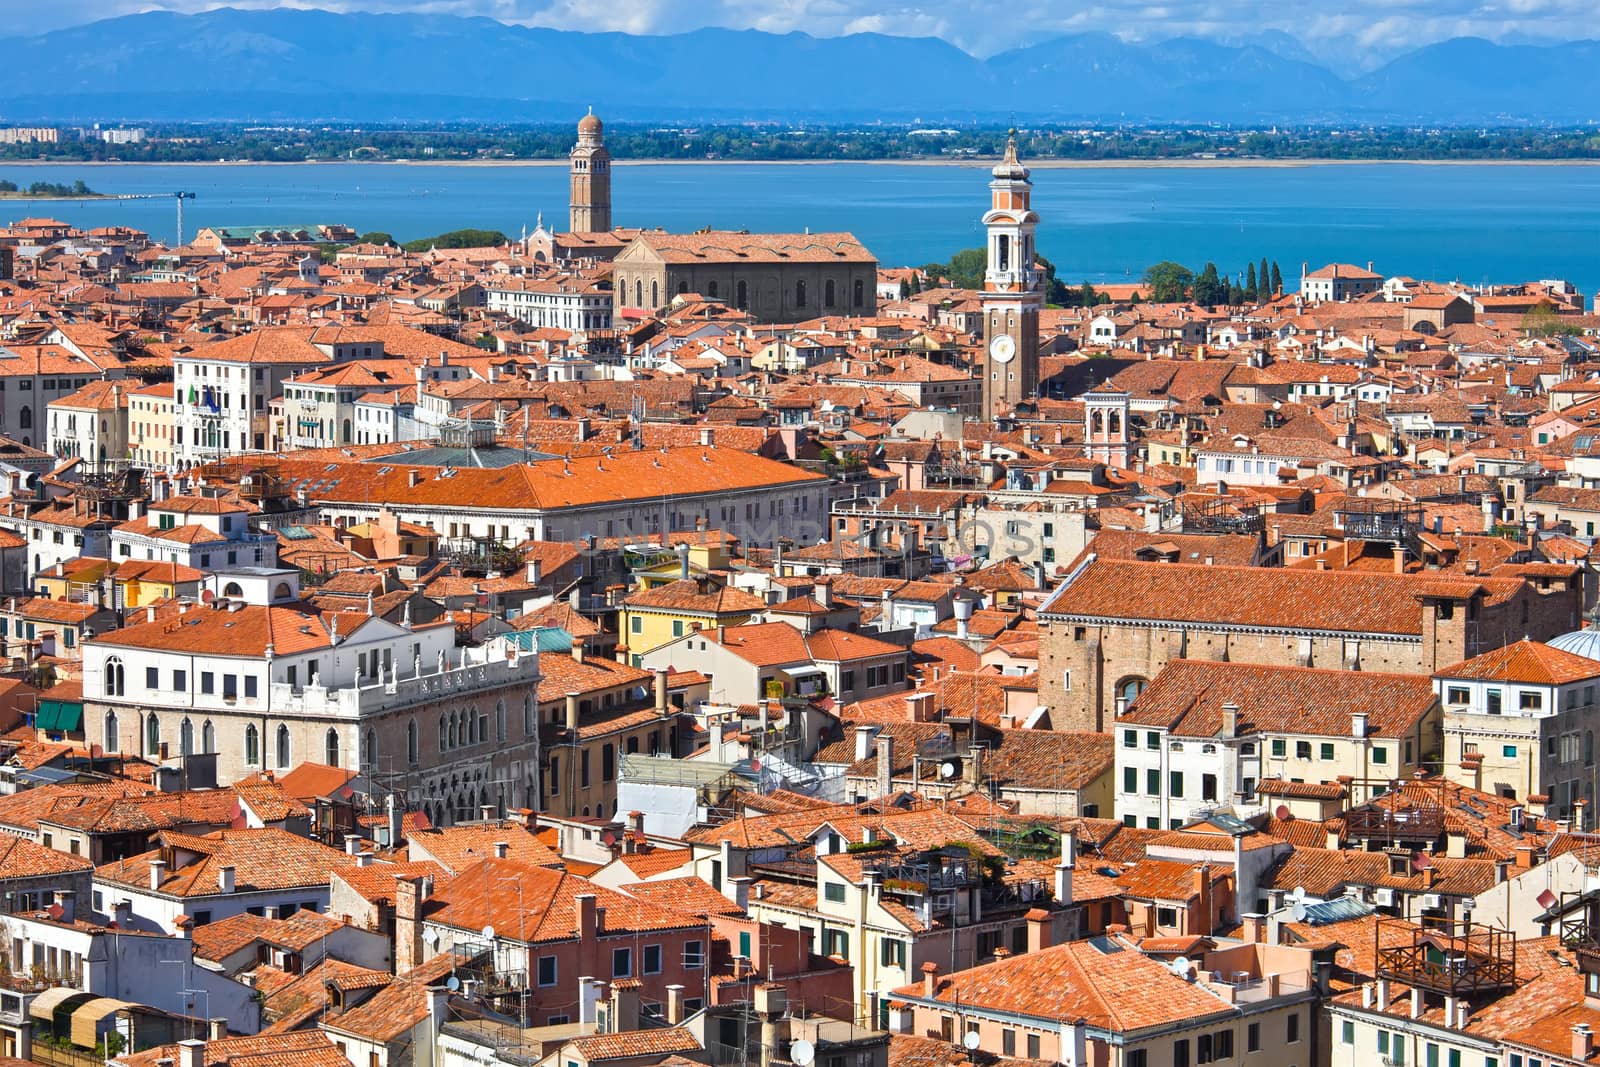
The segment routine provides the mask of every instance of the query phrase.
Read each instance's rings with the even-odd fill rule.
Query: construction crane
[[[184,191],[138,194],[107,194],[28,196],[22,199],[30,201],[84,202],[148,200],[173,198],[176,202],[177,228],[176,246],[182,247],[184,239],[184,225],[183,221],[184,201],[196,199],[196,193]]]

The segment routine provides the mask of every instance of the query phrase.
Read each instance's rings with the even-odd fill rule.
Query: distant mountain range
[[[1600,42],[1586,40],[1545,46],[1503,45],[1463,37],[1418,49],[1369,72],[1329,70],[1284,35],[1134,44],[1103,34],[1068,35],[980,60],[939,39],[860,34],[836,38],[713,29],[662,37],[515,27],[484,18],[219,9],[196,15],[150,12],[0,42],[0,121],[112,119],[422,121],[541,121],[570,119],[588,105],[616,120],[726,121],[760,119],[962,121],[1001,118],[1189,123],[1344,122],[1482,124],[1576,124],[1600,120]]]

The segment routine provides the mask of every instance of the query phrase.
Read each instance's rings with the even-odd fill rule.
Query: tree
[[[1542,299],[1525,313],[1521,321],[1521,329],[1530,337],[1550,337],[1560,335],[1579,335],[1582,329],[1562,321],[1553,303],[1547,299]]]
[[[1148,268],[1143,278],[1143,282],[1149,289],[1149,300],[1158,303],[1169,303],[1183,301],[1195,279],[1193,272],[1181,264],[1171,261],[1163,261]]]
[[[1258,297],[1264,302],[1273,298],[1276,294],[1271,285],[1269,267],[1267,259],[1263,257],[1260,263],[1258,278]]]
[[[1228,286],[1228,302],[1230,306],[1237,307],[1242,306],[1245,302],[1245,297],[1244,290],[1239,286],[1237,282],[1230,282]]]
[[[899,287],[899,296],[902,301],[909,299],[912,293],[911,284],[907,278],[902,278]]]
[[[1192,287],[1193,300],[1200,305],[1213,306],[1224,302],[1227,296],[1227,288],[1220,278],[1215,264],[1208,261],[1200,274],[1194,281]]]
[[[423,238],[405,243],[402,247],[409,252],[425,252],[433,248],[452,249],[496,247],[508,244],[508,237],[500,231],[476,229],[471,228],[446,232],[433,237]]]
[[[360,236],[358,243],[382,246],[398,246],[398,243],[390,233],[383,231],[371,231]]]
[[[1251,301],[1258,300],[1257,274],[1255,265],[1252,261],[1247,267],[1246,281],[1244,287],[1244,296]]]
[[[982,247],[962,250],[953,255],[945,270],[952,286],[964,289],[981,289],[987,265],[987,253]]]
[[[1086,280],[1076,294],[1077,301],[1083,308],[1091,308],[1101,301],[1103,296]]]
[[[1271,268],[1272,292],[1276,295],[1281,295],[1283,291],[1283,281],[1281,272],[1277,261],[1272,261]]]

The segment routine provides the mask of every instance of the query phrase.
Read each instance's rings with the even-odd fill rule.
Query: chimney
[[[923,998],[930,999],[936,996],[938,986],[937,977],[939,969],[938,964],[930,960],[924,963],[921,968],[923,976]]]
[[[167,865],[163,859],[154,859],[149,861],[149,885],[151,890],[159,890],[165,876]]]
[[[592,437],[592,428],[591,419],[587,416],[580,416],[576,421],[576,438],[578,442],[586,442]]]
[[[831,581],[824,579],[820,579],[813,585],[813,597],[821,607],[831,609],[833,605]]]
[[[669,712],[669,697],[668,692],[669,668],[659,667],[654,669],[654,701],[656,713],[661,716],[666,716]]]
[[[641,984],[638,980],[614,981],[611,985],[611,1006],[609,1030],[613,1033],[626,1033],[638,1030],[640,1021],[639,998],[639,988]]]
[[[954,602],[954,612],[956,623],[956,640],[968,640],[969,630],[969,623],[973,613],[973,603],[965,597],[958,597]]]
[[[189,1039],[179,1042],[178,1067],[204,1067],[204,1054],[207,1042],[197,1039]]]
[[[503,841],[496,841],[492,846],[494,859],[504,859],[508,858],[509,842]]]
[[[676,551],[679,561],[680,579],[688,579],[691,573],[690,568],[690,549],[687,543],[681,543],[676,547]]]
[[[967,784],[975,790],[981,790],[984,781],[986,744],[978,743],[969,745],[968,756],[964,770]]]
[[[424,881],[422,877],[397,879],[395,899],[395,948],[394,953],[396,974],[405,974],[423,962],[420,916]]]
[[[235,884],[236,868],[232,865],[224,865],[218,868],[218,888],[220,894],[232,894],[235,890]]]
[[[538,585],[542,580],[542,561],[538,559],[531,559],[527,561],[526,578],[529,585]]]
[[[867,758],[874,753],[873,741],[881,728],[876,725],[859,725],[854,728],[854,760],[858,762]]]
[[[701,447],[712,447],[715,442],[715,430],[711,427],[707,426],[699,428],[699,443]]]
[[[894,763],[894,739],[892,735],[880,734],[876,739],[876,750],[877,760],[876,764],[877,794],[878,798],[887,797],[892,791],[892,778]]]
[[[730,900],[742,911],[748,911],[751,887],[754,881],[752,877],[746,875],[732,878],[729,880],[733,890]]]
[[[418,469],[412,468],[408,470],[407,481],[408,486],[413,488],[420,484],[422,477],[422,472]]]
[[[226,1018],[212,1018],[207,1020],[208,1041],[219,1041],[225,1039],[228,1035]]]
[[[677,1026],[683,1022],[684,1014],[684,987],[680,984],[671,984],[666,987],[665,1020],[669,1025]]]
[[[1581,1063],[1587,1061],[1594,1051],[1594,1044],[1593,1033],[1588,1023],[1580,1023],[1572,1027],[1572,1058]]]
[[[580,942],[595,942],[599,931],[599,921],[596,895],[592,893],[584,893],[574,897],[578,907],[578,937]]]
[[[1360,740],[1367,739],[1369,732],[1369,722],[1368,715],[1363,712],[1354,712],[1351,717],[1352,721],[1351,734],[1352,738]]]
[[[1226,738],[1235,738],[1238,733],[1238,726],[1239,706],[1231,701],[1223,702],[1222,709],[1223,722],[1222,729],[1222,736]]]
[[[1027,925],[1027,952],[1034,953],[1050,946],[1050,913],[1040,908],[1032,908],[1024,915]]]
[[[1069,828],[1061,834],[1061,853],[1060,860],[1055,869],[1055,899],[1058,905],[1064,906],[1071,903],[1073,887],[1073,872],[1075,868],[1076,848],[1075,831]]]
[[[402,817],[395,794],[391,792],[386,799],[386,804],[388,839],[385,845],[389,848],[398,848],[401,839],[403,824]]]
[[[575,691],[568,691],[565,696],[565,723],[567,731],[573,734],[577,734],[579,727],[579,694]]]

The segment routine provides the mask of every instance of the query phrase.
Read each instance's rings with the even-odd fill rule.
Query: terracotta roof
[[[1436,671],[1434,677],[1448,679],[1468,679],[1542,685],[1558,685],[1600,677],[1600,661],[1554,648],[1541,642],[1525,639]]]

